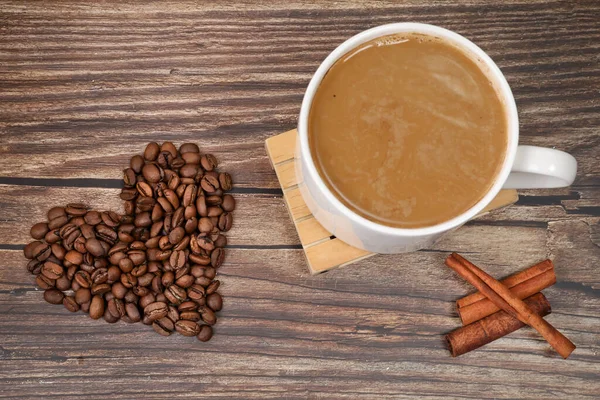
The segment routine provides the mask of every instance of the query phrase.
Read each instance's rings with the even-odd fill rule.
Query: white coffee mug
[[[487,54],[469,40],[454,32],[432,25],[417,23],[396,23],[376,27],[357,34],[340,45],[322,62],[309,84],[302,103],[298,124],[298,139],[296,147],[296,173],[303,198],[313,215],[331,234],[353,246],[377,253],[397,253],[413,251],[430,246],[443,234],[460,226],[476,215],[490,203],[502,188],[553,188],[569,186],[575,179],[577,164],[573,156],[561,151],[533,146],[518,146],[519,128],[516,105],[508,83],[500,70]],[[310,150],[308,136],[308,118],[314,95],[324,76],[336,61],[351,50],[364,43],[379,37],[404,32],[420,33],[446,39],[477,61],[495,83],[506,106],[508,117],[508,149],[502,168],[489,192],[476,204],[465,212],[445,222],[429,227],[410,229],[390,227],[373,222],[353,212],[338,200],[324,183],[316,169]]]

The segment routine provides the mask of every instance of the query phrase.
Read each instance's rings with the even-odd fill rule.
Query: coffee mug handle
[[[520,145],[518,148],[511,172],[503,187],[507,189],[557,188],[570,186],[573,182],[575,178],[577,169],[577,161],[573,156],[565,152],[553,149],[534,146]]]

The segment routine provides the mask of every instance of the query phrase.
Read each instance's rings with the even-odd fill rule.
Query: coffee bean
[[[234,210],[235,208],[235,201],[234,197],[228,194],[227,194],[223,196],[223,201],[221,205],[221,206],[225,211],[230,212]]]
[[[225,232],[230,230],[232,226],[232,222],[233,218],[231,213],[226,212],[222,214],[219,217],[218,227],[220,231]]]
[[[219,293],[215,292],[206,296],[206,305],[209,307],[214,311],[220,311],[222,308],[222,298]]]
[[[119,319],[125,315],[126,315],[126,311],[124,303],[119,299],[115,298],[114,298],[109,301],[108,300],[107,308],[108,312]]]
[[[85,223],[89,225],[96,225],[102,222],[101,214],[97,211],[89,211],[85,214],[84,219]]]
[[[199,153],[200,151],[198,146],[194,143],[185,143],[181,145],[179,151],[182,155],[188,153]]]
[[[137,208],[135,208],[141,212],[151,212],[156,204],[156,200],[152,197],[151,198],[152,194],[151,193],[149,197],[140,197],[135,202]]]
[[[202,265],[208,265],[212,262],[211,261],[210,257],[205,254],[201,254],[206,252],[200,248],[201,252],[198,252],[198,254],[190,254],[189,257],[189,261],[195,264]],[[192,240],[190,243],[190,247],[192,247]]]
[[[73,236],[76,240],[78,236],[82,236],[86,239],[96,238],[96,233],[94,225],[85,224],[78,227],[75,226],[75,229],[66,229],[64,235],[61,229],[60,233],[59,231],[60,236],[65,239],[69,239]],[[103,229],[105,228],[111,230],[105,224],[96,226],[96,229]],[[76,235],[79,230],[80,235]]]
[[[94,238],[90,238],[92,239],[88,239],[85,243],[85,246],[86,250],[90,252],[93,255],[97,257],[101,257],[105,255],[105,251],[103,246],[101,245],[100,241]]]
[[[162,152],[167,152],[171,154],[173,158],[177,156],[177,150],[173,143],[168,141],[166,141],[161,145],[160,150]]]
[[[52,288],[45,290],[44,294],[44,298],[48,303],[55,304],[61,304],[63,301],[64,295],[62,291]]]
[[[57,217],[62,215],[66,215],[65,208],[63,207],[53,207],[48,211],[47,216],[48,220],[51,220]]]
[[[151,216],[149,212],[142,212],[144,213],[137,214],[135,217],[134,223],[136,227],[148,227],[153,224],[152,223]]]
[[[193,164],[197,165],[200,164],[201,160],[201,155],[198,153],[183,153],[181,156],[185,163],[188,164]]]
[[[61,238],[60,237],[58,234],[58,230],[50,230],[43,239],[49,244],[51,244],[59,242]]]
[[[204,297],[205,297],[205,289],[202,285],[196,284],[195,284],[188,288],[187,292],[187,296],[192,300],[198,300]]]
[[[168,307],[166,303],[162,302],[155,302],[147,305],[144,309],[144,315],[150,322],[166,317],[168,311]]]
[[[196,321],[194,322],[200,321],[201,317],[199,313],[195,311],[182,311],[184,312],[180,312],[180,318],[181,320],[185,320]]]
[[[143,158],[139,155],[134,155],[130,160],[130,167],[137,175],[141,172],[143,167],[145,163]]]
[[[185,236],[180,242],[176,244],[173,248],[174,252],[176,250],[184,251],[189,246],[190,242],[190,236]]]
[[[136,188],[132,187],[126,187],[121,190],[120,195],[119,195],[122,200],[126,201],[130,201],[134,200],[137,196],[138,192]]]
[[[219,268],[222,264],[224,260],[225,254],[224,250],[221,248],[215,248],[212,252],[210,258],[212,267],[217,268]]]
[[[144,251],[140,250],[132,250],[128,252],[128,256],[132,263],[136,266],[143,264],[146,260],[146,254]],[[140,274],[141,275],[146,272],[145,271]]]
[[[153,190],[151,186],[148,183],[144,182],[139,182],[135,185],[137,190],[140,195],[145,197],[150,198],[153,196]]]
[[[201,159],[201,164],[205,171],[213,171],[218,165],[217,159],[211,154],[205,154]]]
[[[213,225],[209,218],[205,217],[199,219],[198,224],[198,228],[199,232],[206,233],[208,233],[212,231],[213,227]]]
[[[59,278],[64,275],[64,270],[62,266],[55,263],[54,262],[46,261],[42,267],[41,272],[41,274],[45,276],[50,279],[55,280]]]
[[[164,295],[171,304],[177,305],[181,304],[186,298],[187,294],[185,290],[176,285],[171,285],[164,291]]]
[[[194,204],[195,201],[198,194],[198,186],[194,184],[190,184],[185,187],[185,189],[182,198],[182,202],[184,207]]]
[[[173,331],[175,330],[175,326],[173,322],[168,318],[164,317],[154,321],[152,324],[154,331],[163,336],[170,336]]]
[[[83,260],[83,255],[75,250],[70,250],[65,254],[64,259],[65,260],[74,265],[78,265],[82,264]]]
[[[125,309],[127,317],[133,322],[139,322],[141,319],[140,313],[138,308],[135,304],[131,303],[127,303],[125,306]]]
[[[72,284],[71,280],[65,275],[67,274],[63,274],[63,276],[62,276],[56,280],[55,284],[56,288],[62,291],[66,291],[70,289]]]
[[[74,216],[84,216],[87,212],[88,208],[85,204],[77,203],[71,203],[66,206],[65,210],[66,214]]]
[[[232,189],[232,179],[230,174],[225,172],[223,172],[219,174],[219,181],[221,189],[225,191],[228,191]]]
[[[186,220],[184,225],[184,229],[187,234],[192,234],[198,227],[198,220],[194,217],[193,217]]]
[[[36,276],[36,283],[40,288],[44,290],[54,288],[56,283],[55,280],[48,278],[45,276],[41,274],[40,274]]]
[[[159,145],[155,142],[150,142],[146,147],[144,151],[144,159],[148,161],[155,161],[160,151],[160,149]]]
[[[202,179],[201,182],[201,186],[204,191],[208,194],[211,194],[220,188],[218,179],[212,176],[205,175]]]
[[[83,288],[81,288],[76,291],[75,292],[75,300],[77,304],[81,305],[90,301],[91,301],[91,294],[89,289]]]
[[[55,230],[60,228],[68,222],[68,218],[67,215],[63,215],[55,218],[49,221],[47,225],[49,231],[50,230]]]
[[[129,273],[124,273],[126,274],[122,274],[120,280],[123,285],[127,288],[129,289],[137,285],[137,278]]]
[[[207,325],[202,325],[199,332],[197,336],[196,336],[198,340],[202,342],[206,342],[210,340],[212,338],[213,332],[211,326]]]
[[[91,294],[94,295],[102,295],[111,291],[111,285],[110,285],[106,283],[101,283],[103,284],[93,284],[91,288]]]
[[[80,308],[79,304],[76,302],[74,297],[72,296],[67,296],[63,298],[63,304],[66,309],[71,312],[77,312]]]
[[[197,336],[200,331],[200,326],[196,322],[187,320],[180,320],[175,323],[175,328],[177,332],[184,336]]]
[[[224,248],[227,244],[227,238],[223,235],[219,234],[216,240],[214,240],[215,247]]]
[[[176,250],[171,253],[170,260],[169,260],[171,265],[174,269],[178,269],[183,267],[185,265],[186,261],[186,256],[184,251]]]
[[[84,271],[80,270],[80,271],[76,272],[74,276],[74,280],[78,283],[77,284],[83,288],[90,288],[92,284],[92,280],[91,279],[90,274]]]
[[[178,243],[182,240],[185,235],[185,231],[184,228],[178,226],[178,227],[175,228],[169,233],[168,238],[169,242],[174,245]]]
[[[147,182],[156,183],[160,181],[161,177],[160,171],[158,167],[154,164],[145,164],[142,170],[143,177],[146,179]]]
[[[193,301],[186,301],[184,302],[178,306],[177,310],[181,312],[188,311],[194,311],[197,309],[198,305]]]
[[[219,287],[220,286],[220,282],[219,280],[215,280],[208,285],[206,289],[206,293],[209,295],[215,293]],[[205,274],[206,277],[210,279],[213,279],[214,277],[214,273],[212,277],[211,278],[210,274]]]
[[[180,168],[179,173],[182,178],[192,178],[197,174],[199,170],[199,166],[196,164],[185,164],[184,166]]]
[[[136,182],[136,175],[135,171],[131,168],[126,168],[128,169],[123,170],[123,180],[124,184],[126,187],[130,187],[135,186]]]
[[[198,311],[201,315],[202,320],[207,324],[212,326],[213,325],[217,322],[217,319],[215,314],[214,311],[209,308],[210,307],[202,306],[204,307],[199,307]]]
[[[47,223],[41,222],[32,226],[30,230],[30,235],[35,239],[43,239],[50,229]]]
[[[191,275],[184,275],[179,278],[176,281],[177,286],[184,288],[188,288],[193,285],[195,281],[195,277]]]

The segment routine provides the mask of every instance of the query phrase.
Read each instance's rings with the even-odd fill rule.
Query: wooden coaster
[[[306,256],[307,261],[311,274],[318,274],[334,268],[351,264],[376,254],[360,249],[351,246],[331,235],[313,216],[305,203],[299,190],[295,172],[295,160],[294,155],[297,131],[295,129],[270,138],[266,140],[266,151],[278,178],[289,213],[297,231]],[[514,203],[519,199],[516,190],[501,190],[496,197],[478,216],[486,213],[492,210],[504,207]]]

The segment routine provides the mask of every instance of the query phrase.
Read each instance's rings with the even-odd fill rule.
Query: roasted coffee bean
[[[92,239],[88,239],[85,243],[85,249],[88,251],[93,255],[97,257],[101,257],[105,255],[105,251],[103,246],[101,245],[100,241],[94,238],[90,238]]]
[[[33,259],[36,258],[36,253],[34,253],[34,250],[40,245],[44,245],[41,241],[37,240],[36,240],[29,243],[25,246],[23,251],[24,253],[25,258],[29,259]]]
[[[160,197],[156,199],[159,206],[160,205],[161,210],[157,212],[156,206],[154,207],[152,215],[154,216],[156,214],[157,216],[160,215],[161,219],[165,212],[166,213],[170,213],[174,211],[172,204],[164,197]]]
[[[74,265],[78,265],[82,264],[83,260],[83,255],[75,250],[70,250],[65,254],[64,259],[66,261]]]
[[[120,279],[121,272],[122,272],[118,266],[112,265],[108,268],[107,272],[108,278],[107,282],[112,284]]]
[[[47,223],[41,222],[32,226],[30,230],[30,235],[35,239],[43,239],[50,229]]]
[[[138,304],[141,308],[144,308],[150,304],[156,302],[156,298],[154,294],[152,293],[147,293],[147,294],[141,297],[140,298]]]
[[[173,272],[169,271],[166,272],[162,274],[162,284],[164,287],[168,287],[172,285],[173,284],[175,280],[175,276]]]
[[[203,236],[198,236],[197,239],[198,246],[208,252],[212,251],[215,247],[213,242],[209,237]]]
[[[185,229],[179,226],[177,227],[176,227],[169,233],[168,238],[169,242],[174,245],[178,243],[182,240],[185,235]]]
[[[86,246],[86,241],[85,237],[81,236],[79,236],[73,243],[72,247],[77,251],[83,254],[88,252],[87,251],[85,244]],[[103,247],[99,244],[98,243],[98,247],[103,249]]]
[[[201,155],[198,153],[183,153],[181,156],[185,163],[188,164],[196,164],[196,165],[200,164],[201,160]]]
[[[41,274],[45,276],[50,279],[55,280],[59,278],[64,275],[64,270],[62,266],[53,262],[49,261],[46,261],[42,267],[41,272]]]
[[[144,251],[140,250],[132,250],[128,252],[128,257],[132,262],[134,266],[137,266],[143,264],[146,260],[146,254]]]
[[[134,214],[136,206],[136,203],[132,200],[128,200],[130,201],[124,201],[123,204],[124,210],[126,215],[130,216]]]
[[[90,305],[90,318],[95,319],[101,319],[104,314],[104,300],[101,295],[97,295],[93,297],[92,296],[92,301]]]
[[[148,183],[144,182],[139,182],[135,185],[137,190],[140,195],[148,198],[152,198],[153,194],[153,190],[151,186]]]
[[[135,203],[136,207],[136,210],[138,210],[138,212],[151,212],[156,204],[156,200],[152,197],[145,197],[141,196],[143,197],[138,197],[138,198]]]
[[[170,263],[173,268],[176,269],[183,268],[181,267],[185,266],[186,260],[186,256],[184,251],[178,250],[174,250],[176,251],[173,251],[170,257]]]
[[[60,237],[58,234],[58,230],[50,230],[43,239],[49,244],[51,244],[59,242],[61,238]]]
[[[221,206],[225,211],[230,212],[234,210],[235,208],[235,201],[234,197],[228,194],[227,194],[223,196],[223,201],[221,205]]]
[[[161,151],[158,156],[156,160],[156,163],[161,167],[167,169],[173,159],[173,155],[171,153],[167,152],[163,152]]]
[[[175,174],[174,174],[170,176],[167,181],[167,185],[169,189],[174,191],[180,185],[181,181],[179,175]]]
[[[177,156],[177,150],[173,143],[168,141],[166,141],[161,145],[160,150],[162,152],[167,152],[171,154],[173,158]]]
[[[215,194],[206,196],[206,202],[208,206],[212,206],[221,205],[222,203],[222,197],[217,195],[213,195]]]
[[[172,215],[171,221],[171,225],[173,228],[184,225],[183,224],[185,219],[184,216],[184,208],[182,207],[177,208]]]
[[[184,229],[187,234],[191,234],[197,229],[198,225],[198,220],[194,217],[190,218],[185,221]]]
[[[119,318],[114,316],[109,312],[108,311],[104,313],[103,318],[107,323],[116,323],[119,319]]]
[[[123,177],[124,185],[128,187],[130,187],[135,186],[136,182],[136,175],[135,171],[131,168],[128,168],[123,171]]]
[[[197,173],[199,169],[199,166],[195,164],[185,164],[179,171],[180,176],[183,178],[193,178]]]
[[[52,253],[52,251],[50,245],[46,243],[38,242],[33,248],[31,251],[32,258],[34,258],[39,261],[44,261],[49,258]]]
[[[175,330],[175,326],[173,322],[168,318],[164,317],[162,318],[157,320],[152,323],[152,328],[153,326],[154,331],[163,336],[170,336],[173,331]]]
[[[205,193],[210,194],[214,193],[214,192],[220,188],[218,179],[212,176],[206,175],[202,178],[201,182],[201,186]]]
[[[202,251],[198,254],[190,254],[189,257],[190,262],[201,265],[209,265],[211,262],[211,258],[205,254],[202,253],[203,252],[205,253],[204,250],[200,249]],[[190,242],[190,247],[192,243],[193,242]]]
[[[216,280],[212,282],[207,286],[206,290],[207,296],[216,292],[220,285],[220,281],[218,280]],[[207,278],[212,279],[214,278],[214,273],[212,277],[208,276],[206,276],[210,274],[205,274],[205,275]]]
[[[92,285],[91,290],[91,294],[94,295],[102,295],[111,291],[111,285],[110,285],[106,283],[101,283],[103,284],[97,284]]]
[[[220,231],[225,232],[230,230],[232,226],[232,214],[227,212],[225,212],[219,216],[218,227]]]
[[[72,284],[71,280],[65,275],[67,274],[63,274],[63,276],[62,276],[56,280],[55,284],[56,288],[62,291],[66,291],[70,289]]]
[[[114,316],[120,318],[126,315],[126,311],[124,303],[119,299],[115,298],[109,301],[107,306],[108,312],[109,312]]]
[[[141,319],[140,313],[138,308],[135,304],[131,303],[127,303],[125,306],[126,314],[129,319],[133,322],[139,322]]]
[[[96,238],[96,233],[95,229],[101,229],[99,230],[107,229],[113,231],[104,224],[99,225],[95,227],[88,224],[84,224],[74,230],[70,230],[64,236],[59,231],[60,236],[66,239],[72,238],[72,236],[76,239],[77,237],[82,236],[86,239]],[[80,235],[77,235],[77,231],[79,231]]]
[[[167,214],[164,218],[163,222],[163,226],[164,232],[169,233],[173,227],[172,224],[172,214]]]
[[[53,207],[48,211],[47,216],[48,220],[51,220],[61,215],[66,215],[65,208],[63,207]]]
[[[140,297],[142,297],[150,293],[151,293],[149,288],[143,286],[137,285],[132,288],[133,293]]]
[[[193,284],[192,286],[188,288],[187,293],[188,297],[192,300],[197,300],[204,297],[206,292],[205,293],[205,288],[201,285],[197,284]]]
[[[180,318],[181,320],[185,320],[196,321],[194,322],[200,321],[201,317],[199,313],[195,311],[182,311],[184,312],[180,312]]]
[[[199,332],[197,336],[196,336],[198,340],[202,342],[206,342],[208,341],[212,338],[213,332],[211,326],[207,325],[202,325]]]
[[[133,261],[129,258],[128,257],[124,257],[119,260],[118,265],[120,269],[123,273],[128,273],[132,271],[134,267]]]
[[[135,217],[134,223],[136,227],[148,227],[152,225],[152,221],[151,216],[149,212],[142,212],[144,213],[137,214]]]
[[[228,191],[232,189],[232,179],[230,174],[225,172],[223,172],[219,174],[219,181],[221,189],[225,191]]]
[[[225,254],[224,250],[221,248],[215,248],[212,252],[210,258],[212,267],[217,268],[219,268],[222,264],[224,260]]]
[[[147,182],[155,183],[159,182],[161,178],[161,174],[159,168],[154,164],[145,164],[142,170],[143,177],[145,178]]]
[[[168,189],[168,188],[163,191],[163,196],[171,205],[172,209],[176,209],[179,207],[180,203],[179,197],[177,195],[174,190]]]
[[[159,145],[155,142],[150,142],[146,147],[144,151],[144,159],[148,161],[155,161],[160,151],[160,149]]]
[[[128,289],[119,281],[114,283],[111,288],[111,291],[114,297],[119,299],[123,299],[124,298],[126,294]]]
[[[36,283],[40,288],[44,290],[54,288],[56,283],[55,280],[48,278],[42,274],[38,274],[36,278]]]
[[[176,285],[170,285],[164,292],[165,297],[167,298],[169,302],[175,305],[179,305],[180,304],[186,299],[187,295],[186,291],[178,286]]]
[[[134,187],[126,187],[121,190],[120,195],[119,195],[122,200],[127,201],[131,201],[136,199],[138,193],[136,188]]]
[[[126,274],[122,274],[120,280],[123,285],[127,288],[131,288],[137,285],[137,278],[129,273],[124,273]]]
[[[187,320],[180,320],[175,323],[175,328],[177,332],[184,336],[197,336],[200,331],[200,326],[196,322]]]
[[[202,320],[207,324],[212,326],[216,323],[217,319],[215,314],[213,310],[208,307],[204,306],[203,307],[199,307],[198,311],[201,315]]]
[[[168,307],[166,303],[162,302],[155,302],[147,305],[144,309],[144,316],[151,322],[166,317],[168,311]]]
[[[77,203],[71,203],[66,206],[65,210],[66,214],[73,216],[84,216],[87,212],[88,208],[85,204]]]
[[[206,217],[204,217],[199,219],[198,224],[198,231],[204,233],[208,233],[212,231],[213,227],[213,225],[210,219]]]
[[[89,289],[83,288],[79,288],[79,289],[75,291],[75,300],[77,304],[81,305],[90,301],[91,301],[91,294]]]
[[[63,304],[66,309],[71,312],[77,312],[80,308],[79,304],[76,302],[74,297],[72,296],[67,296],[63,298]]]
[[[158,244],[160,249],[163,250],[171,249],[173,246],[170,241],[168,236],[163,236],[159,239],[159,243]]]
[[[138,285],[140,286],[147,287],[151,287],[153,279],[157,276],[154,273],[148,272],[138,278]]]
[[[121,222],[121,216],[118,214],[112,211],[106,211],[101,213],[102,222],[107,226],[111,228],[115,228],[119,226]]]
[[[179,151],[182,155],[186,153],[199,153],[200,151],[198,146],[194,143],[185,143],[181,145]]]
[[[195,281],[195,277],[191,275],[184,275],[177,279],[175,283],[179,286],[183,288],[188,288],[193,285]]]
[[[188,311],[194,311],[197,309],[198,305],[193,301],[186,301],[184,302],[178,306],[177,310],[181,312]]]
[[[201,161],[201,166],[207,171],[213,171],[218,165],[217,159],[211,154],[206,154],[202,156]]]
[[[147,264],[143,263],[145,264],[140,264],[136,266],[132,269],[131,274],[136,277],[138,277],[138,285],[139,283],[139,277],[143,276],[147,271]],[[142,252],[142,254],[146,254],[144,253]],[[142,285],[140,286],[144,286],[146,285]]]
[[[139,299],[137,295],[130,290],[128,290],[123,299],[125,302],[136,303],[140,300]]]
[[[149,249],[147,251],[147,256],[149,261],[163,261],[167,259],[171,256],[171,250]]]
[[[208,216],[208,210],[205,198],[205,196],[198,196],[196,200],[196,208],[198,213],[201,217],[205,217]]]
[[[220,311],[222,308],[222,298],[219,293],[215,292],[206,296],[206,305],[209,307],[214,311]]]
[[[178,243],[173,248],[174,251],[177,250],[183,251],[188,248],[190,241],[190,237],[188,236],[186,236]]]
[[[43,265],[43,262],[40,262],[34,259],[29,261],[26,268],[31,274],[37,275],[41,273],[41,269]]]
[[[145,164],[144,159],[139,155],[134,155],[130,160],[130,167],[136,174],[140,174]]]
[[[97,211],[89,211],[85,214],[84,219],[85,223],[89,225],[96,225],[102,222],[101,214]]]
[[[227,244],[227,240],[226,236],[219,234],[216,240],[214,240],[215,247],[224,248]]]
[[[219,206],[212,206],[208,208],[208,217],[216,217],[220,216],[223,212],[222,208]],[[216,225],[216,223],[213,223],[213,225]]]
[[[182,198],[182,203],[184,207],[194,204],[195,201],[197,197],[198,191],[198,186],[194,184],[191,184],[187,185],[184,191]]]
[[[52,288],[45,290],[44,294],[44,298],[48,303],[55,304],[61,304],[63,301],[64,295],[62,291]]]

